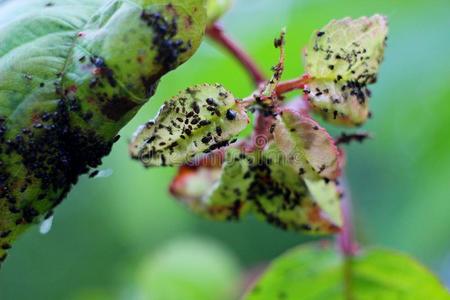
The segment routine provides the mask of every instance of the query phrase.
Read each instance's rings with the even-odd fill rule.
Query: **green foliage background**
[[[447,218],[450,207],[450,84],[450,41],[448,37],[450,2],[446,0],[373,1],[328,0],[236,0],[234,8],[224,19],[226,29],[250,51],[268,72],[279,54],[272,48],[272,40],[283,26],[287,26],[287,58],[285,79],[302,73],[300,54],[312,31],[321,27],[333,18],[381,13],[389,15],[390,33],[385,61],[381,69],[379,81],[373,88],[372,110],[375,117],[365,126],[376,138],[362,145],[352,145],[348,152],[348,176],[357,213],[357,228],[363,243],[392,247],[413,254],[441,275],[444,280],[450,282],[450,223]],[[101,168],[114,170],[112,177],[96,179],[83,178],[56,212],[53,228],[48,235],[39,235],[37,227],[29,231],[17,242],[0,274],[0,299],[103,299],[85,291],[104,290],[114,294],[131,280],[147,256],[173,239],[186,236],[202,236],[218,241],[232,253],[243,267],[249,267],[272,259],[288,248],[306,240],[303,236],[278,230],[252,219],[234,224],[208,222],[192,215],[168,195],[167,187],[175,170],[170,168],[145,170],[139,164],[128,159],[126,142],[137,126],[153,116],[163,101],[189,85],[206,82],[220,82],[238,96],[247,96],[254,88],[238,64],[207,41],[190,62],[163,79],[155,97],[121,133],[122,138]]]

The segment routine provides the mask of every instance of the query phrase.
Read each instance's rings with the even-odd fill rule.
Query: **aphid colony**
[[[94,15],[79,16],[90,22],[72,20],[66,24],[84,24],[82,33],[74,26],[73,30],[68,30],[56,22],[53,13],[58,10],[59,2],[55,1],[52,6],[36,7],[36,11],[26,8],[28,23],[38,22],[40,27],[48,11],[49,28],[58,34],[47,35],[40,31],[48,44],[29,47],[30,51],[20,64],[20,74],[17,87],[9,89],[0,82],[0,99],[4,105],[0,109],[0,262],[4,260],[13,240],[30,224],[51,216],[55,207],[64,199],[81,174],[85,174],[99,166],[103,157],[109,154],[113,145],[119,139],[118,132],[154,92],[161,76],[173,69],[190,57],[198,46],[204,31],[206,14],[201,1],[191,1],[193,18],[189,10],[181,9],[175,0],[167,6],[149,4],[141,8],[134,2],[108,1],[89,4],[96,7],[92,10],[77,8],[81,11],[94,11]],[[17,45],[14,35],[7,34],[16,27],[2,27],[5,39],[0,42],[5,45]],[[197,21],[187,28],[179,26],[179,22],[188,18]],[[2,67],[1,71],[7,76],[12,76],[18,71]],[[49,55],[42,56],[42,47],[50,47]],[[1,3],[0,8],[6,9],[13,1]],[[26,61],[39,61],[39,69]],[[42,40],[39,35],[30,44]],[[90,176],[95,178],[97,171],[93,171]],[[109,36],[103,32],[115,32]],[[106,22],[110,18],[116,22]],[[18,13],[17,18],[24,17]],[[122,21],[118,16],[126,18]]]
[[[176,63],[182,53],[184,53],[192,48],[192,45],[190,41],[186,42],[180,38],[175,38],[178,32],[178,27],[177,18],[173,17],[169,22],[159,11],[143,10],[140,18],[149,26],[153,29],[154,35],[152,41],[152,49],[156,49],[157,53],[154,60],[167,69],[172,69],[176,67]],[[169,3],[166,7],[167,10],[176,12],[175,7]],[[192,22],[192,17],[188,15],[186,18]]]
[[[234,137],[238,134],[248,125],[249,121],[247,114],[240,106],[233,96],[220,85],[205,85],[207,84],[188,88],[172,99],[164,104],[156,118],[141,127],[135,135],[130,145],[130,151],[133,158],[141,160],[145,166],[169,166],[180,165],[189,161],[198,153],[207,153],[226,146],[236,141]]]
[[[170,190],[173,195],[184,202],[195,212],[213,220],[238,220],[251,213],[273,225],[285,230],[304,231],[318,233],[326,233],[336,232],[341,224],[339,211],[333,211],[333,203],[339,204],[339,193],[335,182],[326,181],[321,178],[313,180],[302,180],[303,176],[291,165],[287,161],[283,161],[283,157],[271,144],[268,151],[258,151],[250,153],[244,153],[241,149],[233,148],[228,149],[222,165],[214,165],[202,164],[183,166],[173,181]],[[329,206],[323,205],[323,201],[327,201]],[[195,194],[191,193],[195,185]]]
[[[369,18],[365,17],[355,20],[348,18],[331,22],[313,36],[308,47],[305,52],[305,71],[314,78],[308,85],[305,92],[314,110],[324,117],[328,122],[347,125],[361,125],[369,116],[368,101],[371,95],[367,85],[375,83],[380,63],[383,59],[385,42],[387,37],[387,21],[384,16],[376,15]]]
[[[157,117],[140,128],[130,144],[130,152],[133,158],[140,159],[145,167],[182,165],[170,188],[171,193],[186,204],[195,212],[216,220],[236,220],[251,212],[271,224],[284,229],[317,233],[332,233],[339,230],[343,222],[340,207],[341,192],[338,181],[343,165],[343,154],[327,131],[310,117],[307,105],[286,105],[281,102],[277,90],[284,68],[284,30],[274,44],[280,50],[280,58],[271,79],[253,95],[243,100],[234,100],[233,96],[219,85],[200,85],[187,89],[164,104]],[[370,93],[366,86],[375,82],[379,65],[383,57],[384,43],[387,32],[385,17],[376,15],[370,18],[335,20],[313,35],[305,56],[307,73],[303,76],[307,81],[304,93],[312,109],[331,122],[350,126],[361,125],[369,117],[368,100]],[[230,140],[244,129],[248,120],[246,113],[256,111],[262,116],[255,125],[253,135],[235,144]],[[354,136],[344,138],[343,143],[362,137]]]
[[[196,212],[217,220],[235,220],[250,212],[283,229],[313,232],[336,232],[341,224],[339,205],[340,194],[335,181],[340,174],[341,156],[332,139],[324,129],[306,115],[280,108],[272,108],[271,116],[272,120],[270,142],[252,150],[246,149],[244,140],[241,144],[230,145],[229,139],[244,129],[249,121],[240,102],[221,86],[205,84],[189,88],[164,104],[156,118],[139,128],[130,145],[130,153],[134,159],[139,159],[146,167],[155,166],[172,166],[185,163],[171,185],[170,191]]]

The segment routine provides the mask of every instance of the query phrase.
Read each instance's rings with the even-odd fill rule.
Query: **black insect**
[[[226,118],[231,121],[236,119],[237,115],[238,114],[234,111],[230,109],[228,109],[226,113]]]

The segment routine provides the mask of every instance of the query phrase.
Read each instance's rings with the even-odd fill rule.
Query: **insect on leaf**
[[[284,27],[281,32],[279,37],[274,39],[274,46],[280,50],[280,54],[279,61],[272,69],[273,70],[273,74],[271,78],[267,83],[262,92],[262,96],[267,97],[276,97],[275,89],[280,81],[284,71],[285,57],[285,39],[286,31]],[[269,101],[272,102],[274,101]]]
[[[364,17],[354,20],[347,18],[340,20],[334,20],[313,35],[305,51],[305,71],[313,78],[304,91],[308,96],[314,110],[320,114],[329,122],[350,126],[359,125],[365,122],[369,115],[368,103],[371,94],[366,86],[376,82],[379,67],[383,59],[385,43],[388,30],[386,17],[379,15],[375,15],[371,17]]]
[[[249,123],[249,119],[246,113],[234,96],[220,85],[203,84],[188,88],[164,104],[156,118],[139,129],[130,145],[130,152],[133,158],[140,159],[145,166],[168,166],[181,165],[189,161],[195,156],[202,153],[208,153],[212,151],[229,145],[235,138]]]
[[[203,0],[51,0],[18,1],[7,0],[0,3],[0,245],[0,262],[6,258],[4,250],[9,248],[13,240],[30,224],[49,214],[65,197],[80,175],[99,165],[102,158],[109,153],[119,131],[152,96],[161,77],[191,57],[200,44],[206,24],[206,13]],[[185,26],[186,20],[190,20],[189,26]]]
[[[296,170],[297,172],[305,177],[314,179],[320,177],[335,180],[340,174],[342,166],[342,155],[336,146],[332,138],[325,129],[307,115],[285,108],[277,119],[275,126],[274,133],[275,147],[279,149],[285,159],[287,164]]]
[[[339,231],[342,224],[340,209],[340,201],[338,189],[335,183],[318,177],[314,179],[306,180],[289,161],[285,158],[283,154],[273,142],[267,149],[262,152],[259,162],[252,169],[255,173],[253,182],[248,193],[249,199],[254,205],[256,214],[269,223],[283,229],[311,233],[335,233]]]
[[[222,160],[219,153],[212,153],[199,164],[194,166],[185,166],[181,167],[171,186],[171,193],[186,204],[196,213],[211,219],[223,221],[226,220],[235,220],[239,219],[248,212],[251,206],[251,202],[247,201],[248,197],[248,189],[253,179],[250,169],[250,163],[241,153],[238,149],[233,148],[229,148],[226,153],[225,162],[216,163]],[[210,162],[205,165],[205,161]]]
[[[277,227],[288,230],[312,233],[333,233],[339,230],[341,223],[341,217],[339,209],[339,196],[337,188],[334,182],[326,182],[320,178],[306,181],[281,159],[282,155],[276,150],[269,149],[262,152],[245,153],[235,148],[228,148],[225,159],[223,164],[203,164],[182,167],[171,186],[171,191],[173,195],[187,204],[190,209],[199,214],[215,220],[238,220],[248,213],[253,213],[258,217]],[[212,153],[209,161],[217,161],[216,153]]]

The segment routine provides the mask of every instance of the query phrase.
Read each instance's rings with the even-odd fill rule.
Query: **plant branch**
[[[253,60],[236,42],[226,35],[221,26],[215,23],[206,29],[206,34],[213,40],[228,50],[241,64],[248,72],[255,84],[257,86],[266,81],[265,76],[258,66]]]
[[[257,64],[246,51],[239,46],[232,38],[227,35],[219,24],[215,23],[206,29],[206,34],[218,44],[225,48],[245,69],[253,80],[256,87],[259,88],[261,84],[267,81],[265,76]],[[304,89],[305,85],[310,81],[311,78],[307,73],[301,77],[285,81],[279,82],[275,90],[276,94],[281,97],[285,93],[295,90]],[[254,95],[253,95],[244,99],[245,105],[246,106],[253,104]]]

